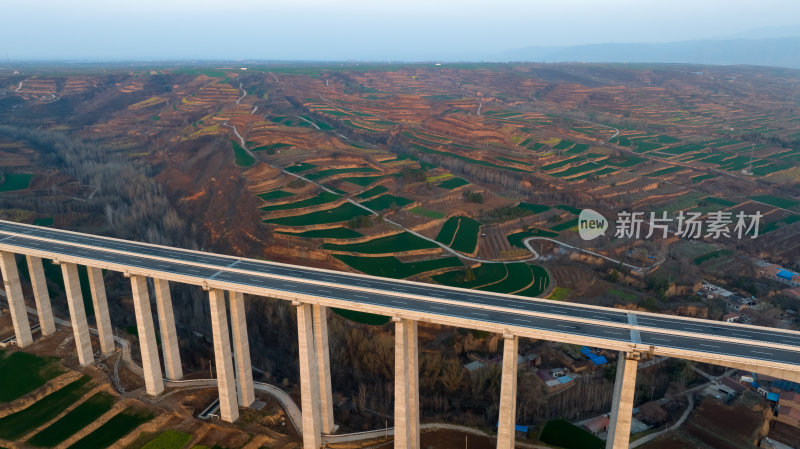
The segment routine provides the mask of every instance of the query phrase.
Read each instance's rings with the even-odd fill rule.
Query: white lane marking
[[[698,344],[701,346],[713,348],[720,348],[720,346],[711,345],[700,343]]]
[[[557,327],[561,327],[573,329],[577,327],[575,326],[559,324],[556,324]]]
[[[429,308],[434,309],[442,310],[446,310],[446,308],[444,307],[440,307],[431,305],[430,307],[429,305]]]
[[[655,337],[651,337],[648,339],[652,340],[663,341],[667,341],[671,342],[673,340],[669,339]]]
[[[472,316],[473,315],[486,316],[488,317],[489,316],[488,314],[475,311],[471,311]]]
[[[768,355],[773,356],[774,354],[772,353],[760,351],[752,350],[750,351],[753,353]]]

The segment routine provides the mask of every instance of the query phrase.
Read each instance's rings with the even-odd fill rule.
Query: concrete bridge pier
[[[157,345],[146,278],[138,276],[130,276],[137,327],[138,338],[140,347],[146,390],[149,395],[155,396],[163,392],[164,386],[160,365]]]
[[[321,445],[321,416],[319,407],[320,401],[320,384],[314,342],[312,308],[311,304],[297,302],[293,304],[297,307],[299,360],[300,374],[303,449],[318,449]]]
[[[109,355],[115,351],[113,329],[111,325],[104,280],[101,269],[94,267],[87,267],[90,287],[95,315],[96,324],[98,331],[102,355]]]
[[[324,434],[331,434],[335,432],[336,428],[334,421],[333,410],[329,352],[328,328],[327,323],[327,313],[328,307],[316,304],[312,306],[314,337],[318,374],[318,380],[320,384],[320,394],[321,432]]]
[[[504,339],[501,385],[497,441],[497,449],[515,449],[516,404],[517,388],[518,356],[519,336],[505,334]]]
[[[47,283],[41,258],[33,256],[26,255],[26,259],[29,271],[41,331],[43,336],[48,336],[56,331],[53,312],[52,313],[51,301],[47,287]]]
[[[220,406],[220,417],[224,421],[233,423],[238,419],[239,415],[233,366],[225,302],[225,291],[218,289],[210,289],[209,294],[213,340]]]
[[[612,408],[610,416],[610,421],[606,445],[606,449],[627,449],[629,445],[635,387],[638,363],[642,355],[636,352],[626,352],[620,351],[614,390],[612,398]]]
[[[245,306],[242,292],[229,291],[231,321],[234,355],[234,359],[236,368],[237,390],[237,398],[240,406],[249,407],[255,400],[250,353],[246,321]]]
[[[419,420],[419,390],[417,322],[409,319],[395,319],[395,401],[394,424],[394,449],[419,449],[420,445]]]
[[[2,272],[7,299],[18,346],[22,348],[33,343],[32,334],[22,291],[14,253],[6,252],[0,252],[0,268]]]
[[[165,377],[171,380],[180,380],[183,376],[178,341],[171,298],[168,281],[155,278],[154,283],[157,311],[164,361]]]
[[[92,349],[91,342],[81,289],[77,266],[73,263],[62,262],[61,266],[65,287],[69,312],[78,354],[79,362],[82,366],[88,365],[94,362],[94,358]]]

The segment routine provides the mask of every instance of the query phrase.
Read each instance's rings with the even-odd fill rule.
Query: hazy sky
[[[163,59],[400,60],[473,59],[527,46],[553,46],[613,42],[654,42],[723,37],[758,28],[791,26],[800,23],[800,0],[405,0],[286,0],[278,2],[267,0],[49,0],[0,1],[0,59],[32,59],[148,60]]]

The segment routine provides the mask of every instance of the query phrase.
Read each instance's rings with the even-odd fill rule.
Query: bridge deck
[[[630,350],[651,345],[653,353],[706,360],[713,363],[733,362],[762,364],[767,363],[779,369],[796,371],[800,364],[800,333],[783,330],[637,312],[633,313],[610,308],[564,303],[448,287],[248,259],[154,245],[0,221],[0,249],[138,274],[209,287],[233,289],[253,294],[284,299],[316,302],[327,305],[497,332],[512,332],[521,336],[587,344],[617,350]]]

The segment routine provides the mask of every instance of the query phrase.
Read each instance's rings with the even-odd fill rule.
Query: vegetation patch
[[[261,199],[265,201],[269,201],[273,200],[280,199],[295,195],[294,193],[288,192],[281,190],[275,190],[263,193],[256,195]]]
[[[548,299],[555,300],[562,300],[566,299],[571,291],[571,289],[562,287],[555,287],[552,292],[548,297]]]
[[[524,289],[531,285],[534,279],[530,266],[524,263],[512,263],[506,264],[507,275],[504,279],[497,283],[479,288],[479,290],[495,292],[496,293],[513,293]]]
[[[142,449],[181,449],[191,440],[192,436],[190,434],[173,430],[167,430],[160,434],[154,439],[145,445],[144,445]]]
[[[378,197],[364,202],[362,204],[367,207],[374,210],[381,210],[385,209],[405,206],[413,202],[413,201],[409,199],[388,194],[383,195]]]
[[[322,191],[317,196],[294,202],[261,207],[260,210],[267,212],[274,211],[296,209],[325,204],[339,200],[342,196],[326,191]]]
[[[8,440],[14,440],[52,419],[84,395],[91,387],[89,376],[82,376],[81,378],[42,399],[25,409],[0,419],[0,438]]]
[[[45,227],[53,226],[55,221],[54,217],[42,217],[34,220],[33,225],[38,226],[47,226]]]
[[[463,266],[458,257],[451,257],[426,260],[414,262],[402,262],[394,256],[382,257],[367,257],[339,254],[332,255],[349,266],[366,274],[371,275],[397,279],[401,279],[426,272],[446,268]]]
[[[78,431],[90,424],[112,408],[115,398],[111,395],[105,392],[101,392],[94,395],[81,404],[54,423],[37,434],[28,441],[27,444],[39,447],[53,447],[64,441]]]
[[[299,173],[318,167],[315,165],[310,163],[302,162],[304,163],[300,163],[287,167],[285,170],[292,173]]]
[[[412,213],[433,219],[439,219],[443,218],[447,215],[441,212],[429,209],[426,209],[420,206],[418,206],[411,209],[410,210]]]
[[[780,197],[772,195],[761,195],[749,197],[753,200],[780,208],[787,209],[791,209],[795,208],[800,205],[800,201],[793,200],[788,198]]]
[[[544,165],[540,168],[544,171],[548,171],[556,169],[572,163],[580,162],[586,160],[586,156],[576,156],[571,158]]]
[[[436,186],[438,187],[451,190],[468,184],[470,182],[462,178],[457,177],[453,177],[441,182]]]
[[[383,178],[380,176],[367,176],[365,177],[357,177],[345,178],[344,181],[361,186],[361,187],[365,187]]]
[[[515,293],[516,295],[530,297],[538,297],[547,290],[550,281],[548,273],[543,267],[536,265],[529,265],[531,271],[533,275],[533,283],[526,289]]]
[[[631,167],[637,165],[646,161],[647,159],[643,157],[637,156],[618,158],[603,161],[608,165],[621,168]]]
[[[484,263],[475,268],[469,268],[464,271],[453,271],[433,276],[433,279],[438,283],[449,286],[468,288],[476,288],[500,281],[507,276],[506,264],[498,263]]]
[[[20,351],[8,354],[4,351],[0,350],[0,387],[0,403],[12,401],[43,386],[46,382],[64,372],[57,357],[40,357],[30,353]],[[26,373],[20,376],[19,373]]]
[[[567,149],[573,146],[574,142],[567,140],[561,140],[557,145],[553,146],[554,151],[555,150],[560,150]]]
[[[578,154],[583,152],[589,149],[589,145],[587,144],[576,144],[565,153],[572,154]]]
[[[675,155],[683,154],[685,153],[702,150],[706,146],[701,143],[690,143],[683,145],[669,148],[660,150],[660,152]]]
[[[676,143],[680,141],[681,140],[677,138],[672,136],[664,135],[659,135],[657,139],[656,140],[661,143],[667,144]]]
[[[114,416],[108,421],[89,434],[72,445],[67,449],[105,449],[144,423],[153,418],[153,415],[146,411],[140,409],[130,408]]]
[[[719,250],[716,250],[705,254],[695,258],[693,261],[696,265],[700,265],[705,262],[714,258],[731,255],[734,253],[730,250],[723,249]]]
[[[547,422],[544,427],[539,438],[544,443],[566,449],[605,449],[605,441],[604,441],[587,431],[574,425],[563,419],[558,419]]]
[[[596,170],[602,168],[602,166],[594,162],[588,162],[578,166],[574,166],[569,168],[565,170],[554,173],[547,173],[551,176],[562,178],[566,178],[583,173]]]
[[[31,181],[34,175],[32,174],[10,173],[0,173],[0,192],[6,192],[22,190],[30,187]]]
[[[370,254],[396,253],[408,251],[437,248],[438,245],[405,231],[400,233],[378,238],[364,242],[348,244],[339,244],[327,243],[322,245],[322,249],[351,252],[357,253]]]
[[[312,212],[307,214],[263,220],[263,222],[286,226],[304,226],[342,222],[360,216],[367,216],[372,214],[364,209],[347,202],[335,208],[326,210]]]
[[[374,197],[383,193],[388,192],[388,188],[382,185],[378,185],[359,194],[355,196],[360,199],[366,199]]]
[[[682,166],[673,166],[665,168],[649,173],[643,175],[643,176],[654,177],[659,177],[668,174],[687,169]]]
[[[302,232],[295,232],[279,231],[276,233],[305,238],[324,238],[345,239],[361,237],[364,235],[349,228],[339,227],[334,228],[313,230]]]
[[[691,178],[691,182],[694,184],[702,182],[704,180],[714,178],[718,176],[715,174],[706,174],[697,176]]]
[[[244,167],[250,167],[255,164],[255,158],[246,151],[239,143],[232,141],[232,145],[235,155],[235,162],[237,166]]]
[[[519,208],[531,211],[534,215],[540,213],[550,210],[550,206],[521,202],[518,206]]]
[[[470,254],[474,251],[477,245],[479,230],[481,223],[468,217],[453,217],[447,221],[449,222],[454,219],[458,220],[457,231],[449,243],[445,243],[455,250]],[[444,243],[441,239],[440,241],[437,235],[437,241]]]
[[[556,225],[549,228],[549,229],[553,231],[560,232],[573,228],[576,228],[578,224],[578,220],[579,219],[575,218]]]
[[[273,152],[280,149],[293,147],[293,144],[281,143],[275,143],[266,145],[251,149],[254,151],[262,151]]]
[[[454,238],[458,228],[459,221],[459,217],[450,217],[444,224],[437,235],[438,236],[434,239],[448,246],[452,244]]]
[[[626,292],[612,288],[610,288],[605,292],[610,295],[626,301],[634,301],[637,297],[635,294]]]
[[[766,224],[763,228],[761,232],[763,234],[797,222],[800,221],[800,216],[796,215],[790,215],[779,220],[773,221]]]

